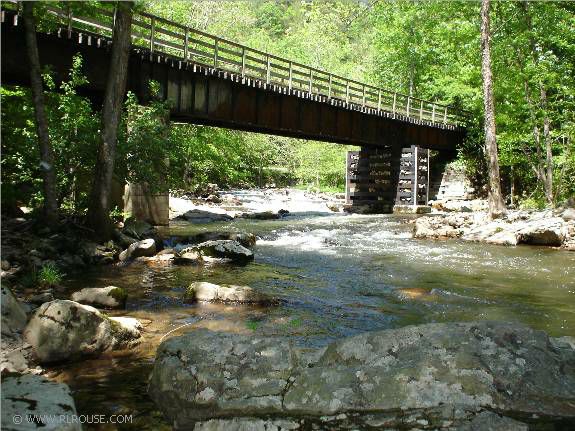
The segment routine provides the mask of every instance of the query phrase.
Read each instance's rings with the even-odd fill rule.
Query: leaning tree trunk
[[[58,220],[58,210],[56,186],[56,178],[54,166],[54,156],[49,137],[48,125],[45,110],[44,97],[40,63],[36,37],[36,31],[34,13],[35,2],[23,2],[23,19],[25,31],[26,48],[30,69],[31,90],[33,101],[36,124],[36,129],[40,153],[40,168],[43,180],[44,213],[45,217],[45,221],[48,226],[54,226]]]
[[[116,151],[118,130],[121,118],[123,101],[126,87],[128,64],[131,40],[132,3],[119,1],[117,7],[110,63],[102,111],[101,138],[95,167],[93,184],[89,202],[88,215],[88,224],[95,232],[99,239],[107,240],[112,236],[112,222],[109,215],[110,207],[110,199]]]
[[[501,192],[497,144],[496,137],[495,110],[493,91],[493,83],[491,66],[490,43],[490,21],[489,17],[490,5],[490,0],[482,0],[481,9],[481,36],[482,68],[485,120],[485,149],[488,159],[489,191],[489,213],[491,218],[495,218],[499,217],[505,213],[505,206]]]

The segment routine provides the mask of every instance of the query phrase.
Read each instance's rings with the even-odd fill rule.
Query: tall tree
[[[489,212],[491,218],[495,218],[499,217],[505,213],[505,205],[502,197],[500,181],[498,154],[496,135],[495,110],[493,90],[493,79],[491,65],[491,55],[490,42],[491,38],[490,23],[490,0],[482,0],[481,7],[481,39],[482,69],[484,104],[484,108],[485,150],[488,158]]]
[[[121,118],[123,102],[126,87],[128,64],[131,42],[132,2],[118,1],[116,5],[116,15],[110,64],[102,111],[101,139],[98,152],[88,210],[88,224],[101,239],[107,239],[111,237],[112,231],[112,223],[109,216],[110,206],[110,198],[116,153],[118,130]]]
[[[58,222],[58,210],[56,186],[56,176],[54,168],[54,155],[49,136],[48,124],[46,114],[40,62],[36,36],[36,28],[34,14],[35,2],[22,2],[23,6],[23,17],[25,32],[27,55],[30,67],[30,74],[31,88],[36,124],[36,130],[40,153],[40,169],[42,173],[43,182],[44,211],[46,225],[53,226]]]
[[[535,171],[537,178],[542,182],[547,203],[552,205],[554,200],[553,185],[553,162],[549,114],[548,111],[547,90],[540,74],[537,81],[539,89],[539,109],[543,118],[543,137],[545,149],[545,156],[542,155],[539,128],[537,117],[534,113],[535,109],[532,103],[529,92],[529,84],[526,79],[525,86],[526,99],[530,107],[534,138],[536,147],[537,163],[537,167]],[[539,58],[538,49],[534,34],[528,1],[523,1],[521,4],[528,34],[529,45],[534,66],[539,67]]]

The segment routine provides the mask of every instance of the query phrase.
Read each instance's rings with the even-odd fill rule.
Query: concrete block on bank
[[[141,184],[126,184],[124,192],[124,212],[129,214],[136,219],[146,221],[154,225],[169,225],[169,196],[168,192],[152,192],[147,185]]]

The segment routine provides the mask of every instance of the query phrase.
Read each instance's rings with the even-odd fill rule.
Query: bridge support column
[[[395,203],[394,212],[405,213],[422,213],[431,211],[427,205],[429,200],[430,168],[430,155],[427,149],[412,145],[411,147],[403,148],[400,163],[400,172]]]
[[[395,147],[376,148],[372,147],[362,147],[360,151],[348,152],[347,159],[346,190],[346,210],[350,212],[367,213],[392,213],[395,202],[399,177],[401,150]]]
[[[128,214],[139,220],[145,221],[155,225],[169,225],[169,195],[167,192],[157,193],[152,193],[146,185],[138,184],[126,184],[124,192],[124,213]]]
[[[433,171],[431,164],[430,150],[413,145],[402,149],[365,147],[358,151],[352,151],[347,154],[346,208],[348,212],[371,213],[389,213],[393,212],[408,213],[422,213],[431,211],[428,202],[433,196],[430,187]]]

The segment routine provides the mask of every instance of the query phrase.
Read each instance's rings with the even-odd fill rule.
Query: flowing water
[[[255,210],[287,208],[291,214],[286,218],[270,221],[236,220],[226,223],[199,225],[177,222],[164,231],[164,235],[184,235],[215,231],[248,231],[258,236],[254,262],[244,266],[162,266],[138,263],[125,267],[100,267],[71,276],[68,285],[69,291],[113,284],[127,289],[129,295],[127,310],[111,313],[138,317],[145,325],[144,342],[133,351],[114,353],[53,369],[52,376],[71,385],[79,412],[83,414],[132,414],[132,429],[170,429],[146,394],[147,380],[152,367],[156,348],[162,338],[180,335],[200,327],[235,333],[289,336],[296,344],[317,345],[362,332],[399,327],[412,324],[486,319],[522,322],[555,336],[575,335],[575,253],[535,247],[503,247],[452,240],[444,241],[416,240],[411,238],[413,216],[364,216],[330,212],[323,201],[306,197],[302,192],[292,191],[289,196],[240,191],[233,193],[244,202],[244,207]],[[267,308],[240,305],[184,304],[181,299],[186,285],[199,279],[219,284],[245,284],[281,299],[281,305]],[[109,424],[96,429],[117,429]]]

